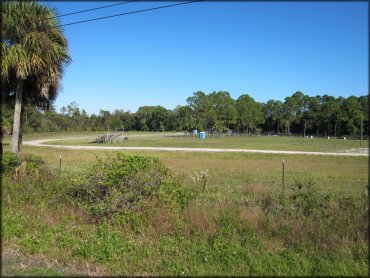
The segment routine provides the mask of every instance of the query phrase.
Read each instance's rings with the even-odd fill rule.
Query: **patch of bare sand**
[[[354,153],[367,154],[369,153],[369,149],[367,148],[352,148],[347,150],[346,150],[343,152],[350,153]]]
[[[43,269],[57,273],[64,276],[104,276],[105,272],[99,267],[86,262],[78,263],[69,263],[67,264],[48,257],[42,254],[29,254],[22,251],[14,244],[11,244],[6,246],[2,246],[2,261],[1,259],[2,267],[1,276],[14,276],[25,275],[29,272],[30,275],[34,275],[34,272],[38,269]]]

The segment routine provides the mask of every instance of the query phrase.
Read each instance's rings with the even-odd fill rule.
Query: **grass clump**
[[[39,156],[32,154],[23,154],[21,155],[21,159],[22,163],[24,160],[26,163],[26,169],[27,173],[31,173],[43,166],[45,165],[45,163],[43,159]]]
[[[125,241],[119,231],[113,227],[108,225],[107,222],[102,222],[104,223],[98,225],[95,232],[89,234],[85,241],[77,245],[72,254],[77,257],[87,258],[95,262],[107,262],[116,260],[119,260],[122,253],[130,252],[132,250],[133,246],[129,241]]]
[[[187,197],[185,189],[180,182],[163,164],[159,159],[155,158],[136,155],[127,155],[119,153],[115,156],[104,159],[98,158],[98,162],[89,170],[85,176],[77,180],[75,185],[71,189],[71,194],[74,198],[85,206],[87,212],[97,220],[100,220],[121,214],[126,214],[135,209],[143,206],[150,202],[162,202],[174,208],[181,208],[185,206]]]
[[[358,252],[368,239],[368,218],[367,214],[368,210],[367,198],[365,195],[356,198],[334,194],[323,194],[319,192],[312,178],[308,177],[296,177],[292,185],[292,189],[290,193],[284,194],[280,193],[270,194],[260,200],[261,207],[264,213],[262,218],[261,225],[258,229],[263,233],[266,238],[276,238],[283,242],[286,247],[298,249],[305,249],[313,248],[323,253],[331,254],[335,253],[344,256]]]

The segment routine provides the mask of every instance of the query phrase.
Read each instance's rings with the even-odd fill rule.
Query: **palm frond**
[[[7,81],[7,90],[14,90],[13,85],[15,79],[21,79],[25,80],[24,90],[28,99],[36,105],[40,107],[42,102],[49,103],[55,98],[60,87],[60,80],[66,66],[70,64],[71,60],[69,53],[67,40],[63,34],[63,30],[59,27],[60,23],[56,15],[56,10],[50,7],[42,5],[34,1],[20,1],[18,2],[11,2],[1,3],[1,13],[3,21],[2,28],[2,39],[1,70],[2,80]]]

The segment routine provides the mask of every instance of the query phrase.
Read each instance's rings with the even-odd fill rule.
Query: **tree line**
[[[61,108],[59,113],[52,105],[45,111],[36,108],[32,105],[26,105],[24,109],[24,132],[86,131],[106,131],[109,127],[111,131],[133,130],[138,131],[191,131],[195,129],[212,133],[245,133],[251,135],[265,133],[283,135],[290,135],[294,134],[324,136],[356,136],[360,135],[362,123],[364,135],[368,135],[368,96],[351,96],[347,98],[341,97],[336,98],[328,95],[308,96],[299,91],[281,101],[271,99],[264,103],[257,102],[249,94],[243,94],[235,100],[225,91],[214,92],[207,94],[201,91],[197,91],[191,96],[187,98],[187,105],[179,106],[172,110],[167,109],[161,106],[142,106],[134,113],[120,109],[112,111],[102,110],[97,114],[90,115],[75,102]],[[7,133],[11,132],[13,110],[11,106],[4,106],[3,111],[3,127]]]

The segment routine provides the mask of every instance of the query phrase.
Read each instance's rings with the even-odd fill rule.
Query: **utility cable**
[[[129,4],[129,3],[134,2],[141,1],[139,0],[130,0],[132,1],[128,1],[120,3],[113,4],[99,7],[83,10],[60,15],[56,15],[55,18],[58,18],[71,15],[87,12],[95,10],[103,9],[106,8],[120,5]]]
[[[86,20],[75,22],[64,24],[56,26],[54,27],[60,27],[72,25],[94,21],[110,18],[115,17],[121,16],[138,13],[150,11],[154,10],[167,8],[177,6],[189,4],[202,1],[204,0],[194,0],[196,1],[192,1],[174,4],[162,6],[151,8],[133,11],[124,13],[107,16],[96,18]]]

